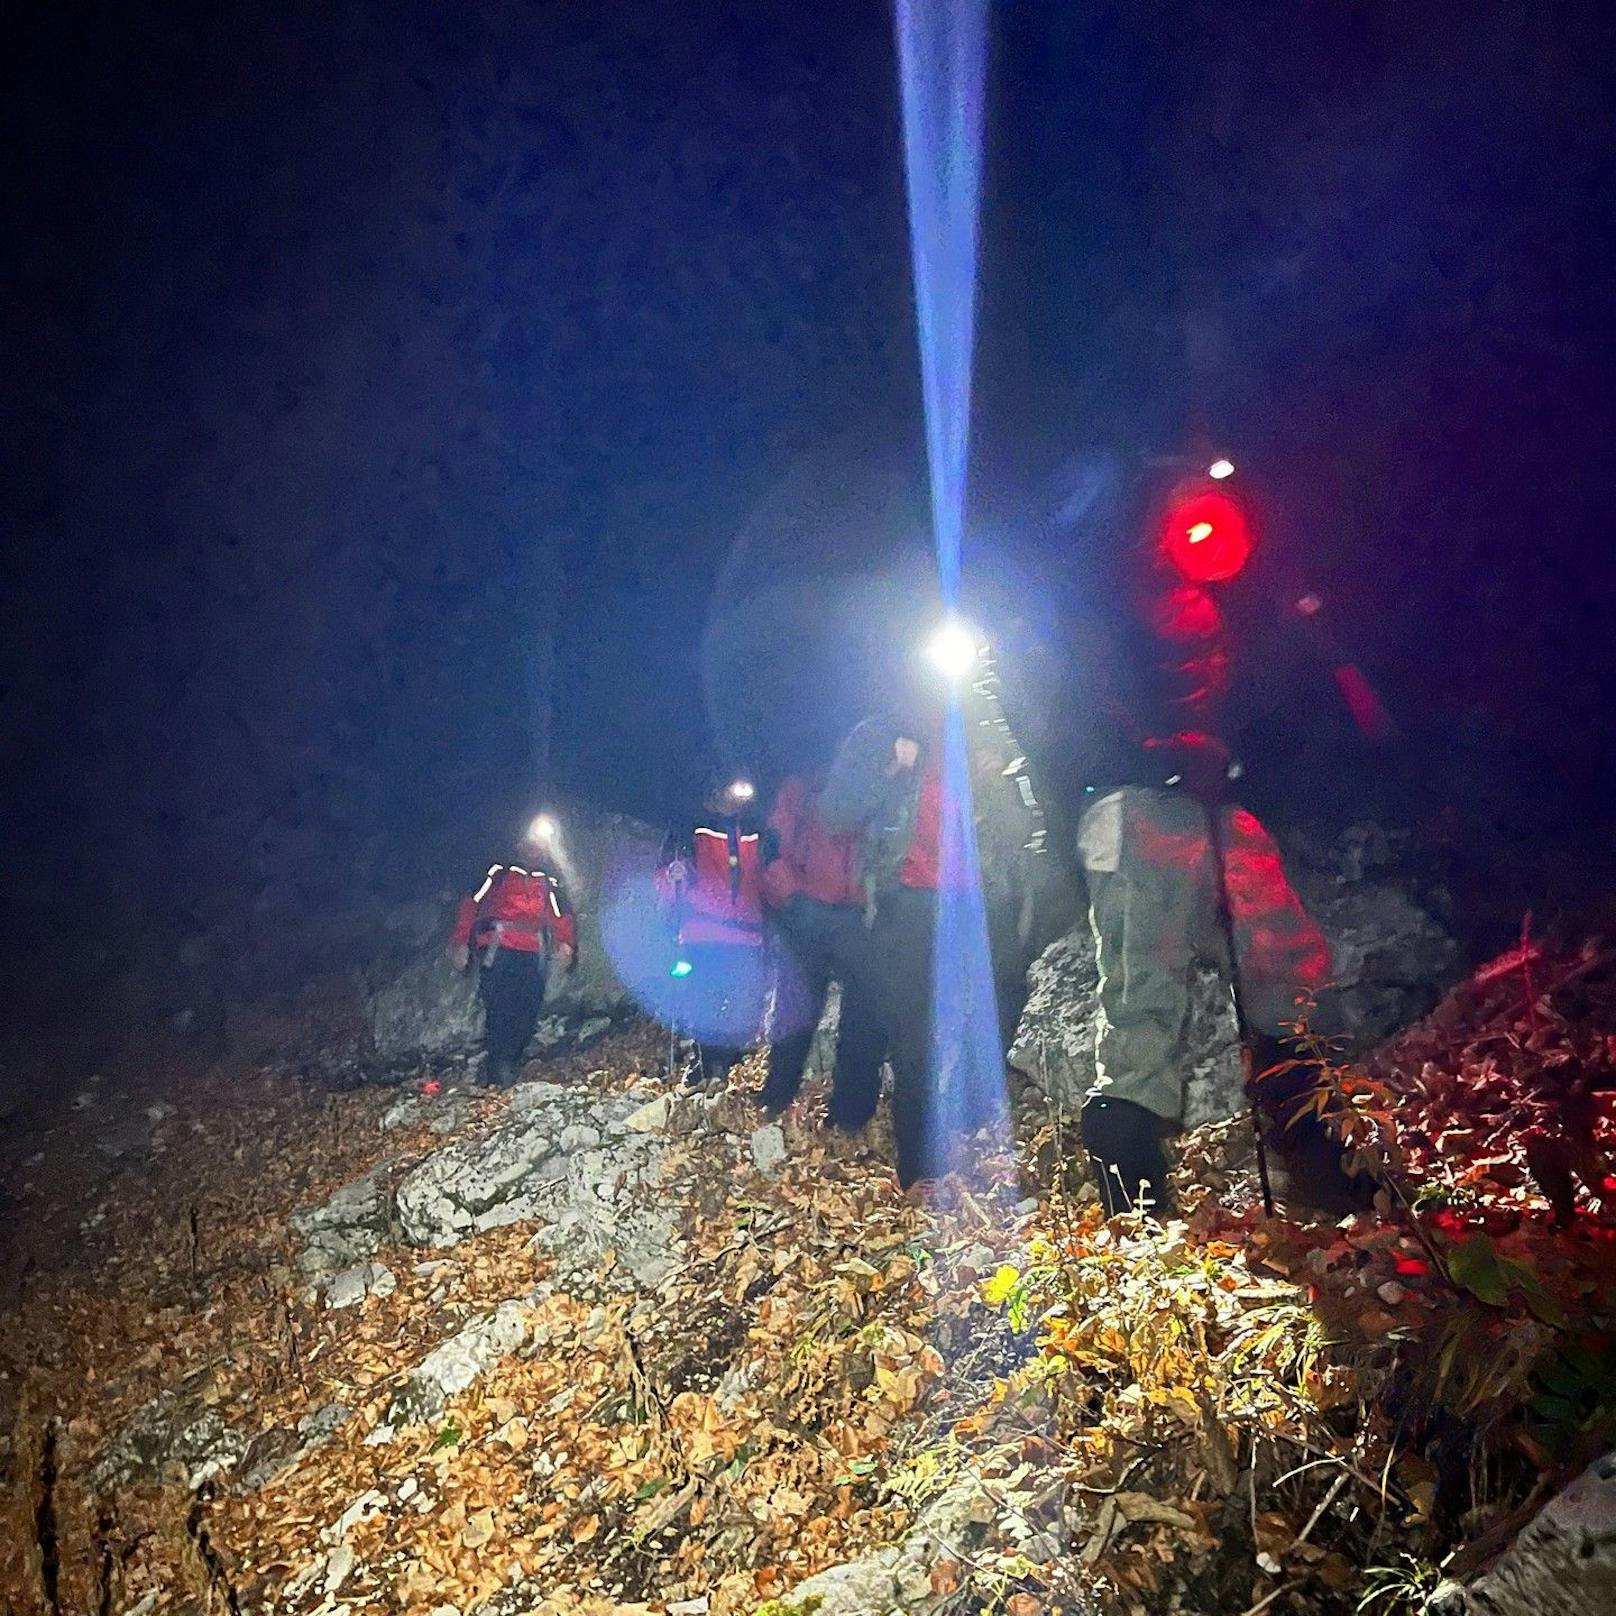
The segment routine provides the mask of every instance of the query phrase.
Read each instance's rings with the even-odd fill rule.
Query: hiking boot
[[[1369,1174],[1350,1174],[1344,1166],[1342,1145],[1322,1120],[1309,1113],[1286,1128],[1271,1126],[1264,1130],[1269,1150],[1279,1166],[1281,1181],[1276,1187],[1277,1197],[1289,1211],[1319,1213],[1333,1221],[1372,1209],[1377,1186]]]
[[[1174,1206],[1168,1181],[1164,1140],[1171,1124],[1132,1101],[1103,1097],[1090,1098],[1079,1115],[1082,1137],[1107,1216],[1135,1210],[1147,1210],[1160,1219],[1170,1216]]]
[[[1377,1185],[1367,1174],[1351,1174],[1344,1165],[1344,1150],[1330,1123],[1308,1106],[1321,1077],[1318,1062],[1298,1058],[1280,1039],[1255,1039],[1252,1050],[1256,1092],[1254,1097],[1268,1150],[1281,1166],[1284,1182],[1280,1198],[1292,1209],[1318,1212],[1335,1219],[1371,1208]],[[1265,1071],[1280,1065],[1289,1068],[1264,1076]]]

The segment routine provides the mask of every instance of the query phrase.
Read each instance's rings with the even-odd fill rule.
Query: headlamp
[[[932,667],[949,682],[959,682],[975,672],[987,650],[985,638],[975,627],[958,617],[950,617],[937,627],[926,642],[925,654]]]

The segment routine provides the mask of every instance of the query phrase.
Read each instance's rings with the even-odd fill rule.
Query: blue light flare
[[[950,613],[957,607],[960,589],[969,444],[982,154],[987,0],[895,0],[918,340],[935,544],[943,603]],[[969,753],[957,679],[951,685],[943,736],[941,860],[933,986],[930,1158],[941,1162],[959,1132],[1005,1115],[1004,1069],[975,831]]]
[[[987,0],[897,0],[896,14],[912,256],[934,525],[944,603],[951,609],[958,599],[969,434],[982,147]]]

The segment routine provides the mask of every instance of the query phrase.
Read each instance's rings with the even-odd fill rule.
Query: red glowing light
[[[1175,501],[1167,513],[1162,532],[1162,551],[1181,576],[1194,585],[1227,581],[1237,575],[1249,561],[1253,545],[1249,522],[1240,504],[1222,492],[1205,491]]]
[[[1180,583],[1152,603],[1152,614],[1157,633],[1176,641],[1194,641],[1211,639],[1223,629],[1222,615],[1211,593],[1203,587]]]

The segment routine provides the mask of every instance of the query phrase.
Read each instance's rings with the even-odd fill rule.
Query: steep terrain
[[[1185,1222],[1106,1228],[1073,1172],[1069,1122],[1029,1090],[1013,1141],[977,1140],[965,1172],[926,1208],[899,1197],[881,1135],[847,1142],[822,1131],[813,1094],[779,1126],[762,1126],[742,1073],[733,1092],[693,1097],[667,1083],[663,1035],[639,1026],[535,1064],[507,1094],[432,1082],[328,1094],[272,1068],[102,1078],[55,1120],[12,1135],[3,1373],[6,1491],[0,1586],[16,1612],[577,1612],[882,1616],[889,1612],[1318,1612],[1420,1609],[1453,1547],[1469,1577],[1613,1436],[1610,1056],[1616,976],[1610,956],[1525,951],[1469,984],[1375,1072],[1335,1072],[1324,1096],[1389,1178],[1381,1215],[1334,1226],[1262,1217],[1240,1122],[1201,1129],[1184,1151]],[[1594,1609],[1611,1573],[1613,1478],[1595,1468],[1495,1577],[1493,1610]]]

